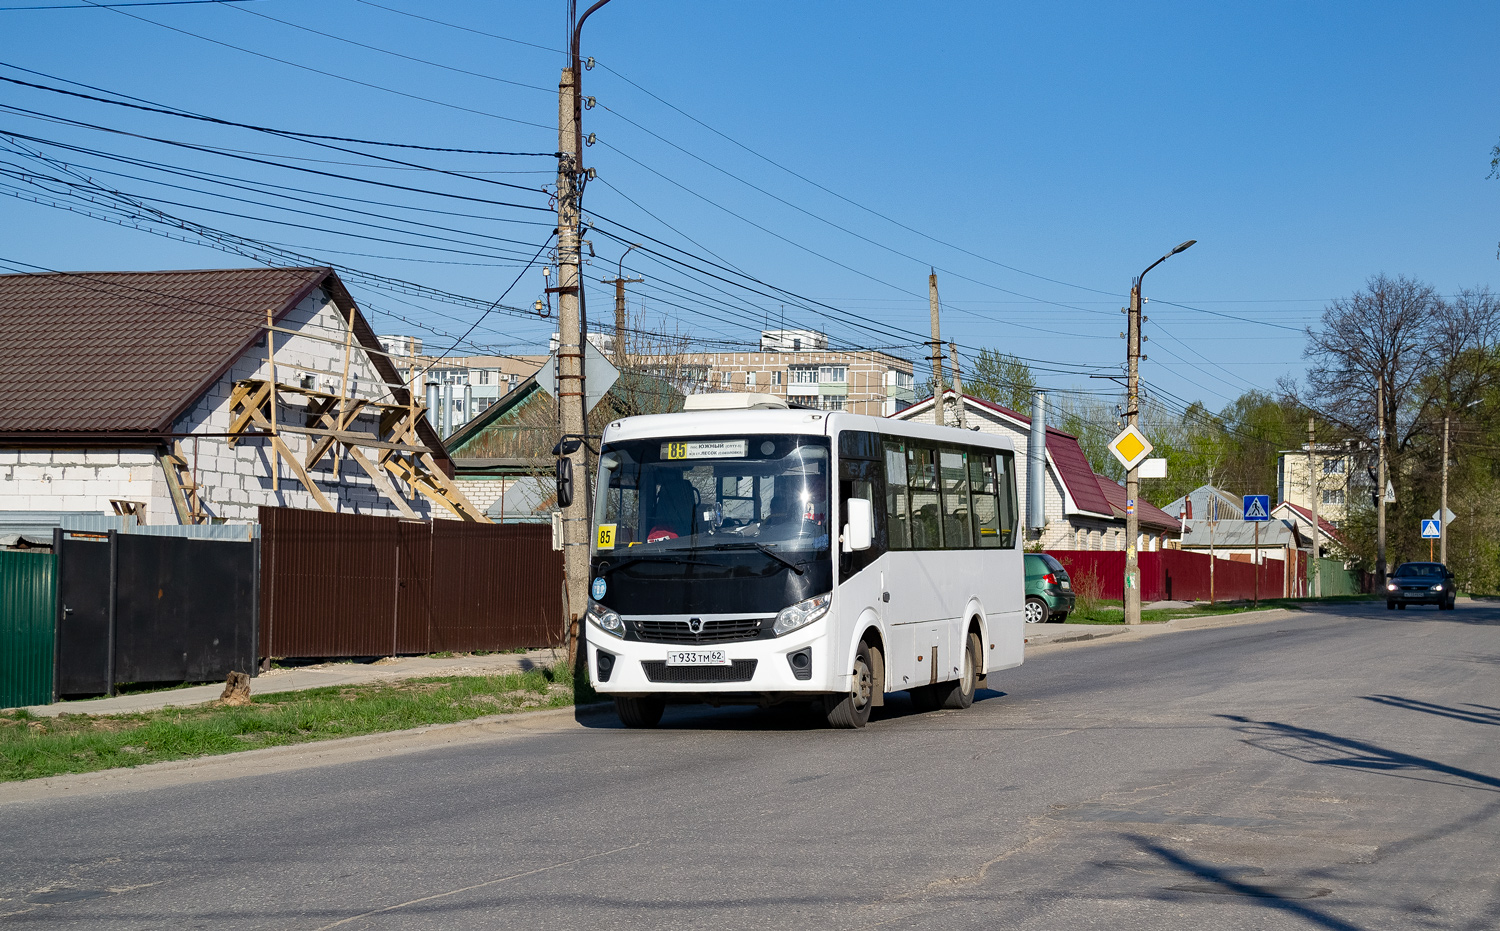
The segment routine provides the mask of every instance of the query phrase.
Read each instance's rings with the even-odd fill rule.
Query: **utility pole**
[[[1385,433],[1386,435],[1384,403],[1384,371],[1377,374],[1377,441],[1378,445],[1376,490],[1377,512],[1377,587],[1382,592],[1386,583],[1386,498],[1387,472]]]
[[[1447,564],[1448,519],[1447,502],[1450,445],[1450,426],[1451,414],[1445,412],[1442,457],[1441,502],[1439,512],[1440,521],[1439,526],[1440,533],[1439,540],[1439,563]]]
[[[1123,599],[1125,624],[1132,625],[1142,624],[1140,578],[1138,552],[1139,524],[1139,475],[1138,466],[1127,470],[1126,540],[1127,544]],[[1145,275],[1168,258],[1181,252],[1195,244],[1196,240],[1189,240],[1182,243],[1147,267],[1133,282],[1128,313],[1127,352],[1127,399],[1126,416],[1129,427],[1137,427],[1139,410],[1139,371],[1142,313],[1142,286]]]
[[[1309,472],[1310,504],[1312,531],[1312,541],[1310,571],[1312,590],[1310,594],[1314,597],[1321,597],[1320,575],[1318,562],[1320,529],[1319,516],[1319,507],[1321,492],[1320,472],[1315,467],[1315,417],[1308,416],[1308,452],[1307,465]]]
[[[557,354],[559,457],[570,460],[576,490],[562,514],[568,659],[571,666],[576,664],[580,619],[586,609],[588,594],[589,544],[589,479],[587,466],[586,415],[583,356],[585,324],[582,305],[580,239],[581,197],[588,178],[582,165],[580,32],[586,18],[610,0],[598,0],[575,22],[570,22],[570,55],[560,77],[558,121],[557,232],[558,284],[555,290],[559,299],[559,342]]]
[[[1139,492],[1138,468],[1130,468],[1127,472],[1126,493],[1127,497],[1126,518],[1126,564],[1123,597],[1124,618],[1127,625],[1142,624],[1137,541],[1139,534],[1139,523],[1137,503]],[[1127,397],[1126,414],[1127,424],[1132,427],[1137,426],[1139,409],[1139,382],[1140,330],[1142,311],[1141,280],[1139,276],[1133,284],[1128,312],[1127,351]]]
[[[962,429],[967,429],[966,412],[960,370],[959,360],[955,343],[949,341],[948,346],[950,356],[954,388],[957,404],[957,425]]]
[[[934,409],[934,423],[939,426],[945,425],[944,404],[945,391],[942,368],[942,350],[940,333],[938,288],[935,270],[930,269],[929,286],[931,337],[929,344],[931,351],[929,357],[933,367]]]
[[[615,285],[615,327],[614,352],[616,368],[623,370],[625,366],[624,334],[626,327],[625,283],[642,283],[645,278],[623,278],[623,260],[633,249],[638,248],[640,244],[631,244],[622,255],[617,266],[617,276],[614,280],[604,279],[602,283]]]

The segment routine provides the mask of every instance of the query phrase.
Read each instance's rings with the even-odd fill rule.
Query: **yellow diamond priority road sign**
[[[1108,444],[1109,450],[1126,469],[1134,468],[1146,459],[1154,448],[1134,425],[1127,427]]]

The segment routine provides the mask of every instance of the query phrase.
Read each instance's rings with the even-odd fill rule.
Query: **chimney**
[[[1046,524],[1045,511],[1046,432],[1045,419],[1045,395],[1038,391],[1033,397],[1032,414],[1028,452],[1027,513],[1027,528],[1040,532]]]

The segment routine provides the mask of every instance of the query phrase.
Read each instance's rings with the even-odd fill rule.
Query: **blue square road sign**
[[[1270,512],[1269,495],[1244,495],[1243,500],[1243,520],[1250,521],[1266,522],[1270,520]]]
[[[1421,537],[1425,539],[1435,539],[1441,537],[1440,525],[1440,521],[1433,519],[1423,519],[1421,522]]]

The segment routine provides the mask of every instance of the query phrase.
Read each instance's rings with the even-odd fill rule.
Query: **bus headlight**
[[[610,609],[590,600],[587,615],[588,619],[605,632],[623,638],[626,632],[625,624],[619,614]]]
[[[818,620],[827,613],[831,602],[831,593],[811,598],[783,609],[778,614],[773,625],[773,634],[780,636]]]

